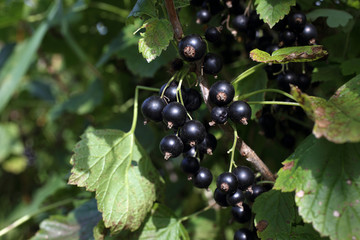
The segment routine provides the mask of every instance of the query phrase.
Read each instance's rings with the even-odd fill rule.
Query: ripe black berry
[[[216,188],[214,192],[214,199],[218,205],[219,205],[224,207],[229,206],[229,205],[226,199],[227,198],[227,194],[222,192],[217,188]]]
[[[211,102],[218,106],[222,106],[226,105],[232,101],[235,94],[235,91],[233,86],[229,83],[225,81],[216,81],[211,87],[209,93],[209,97]]]
[[[186,122],[183,126],[180,131],[180,136],[182,140],[185,144],[189,144],[190,146],[194,146],[198,144],[203,141],[206,135],[206,130],[203,124],[200,122],[196,120],[191,120]]]
[[[185,107],[181,104],[177,102],[171,102],[163,108],[162,114],[164,123],[166,124],[169,129],[173,128],[177,128],[181,126],[185,123],[187,115],[187,113]]]
[[[203,9],[199,10],[196,14],[197,20],[196,18],[196,23],[199,24],[204,24],[209,22],[211,18],[211,14],[209,10],[205,9]]]
[[[225,172],[218,176],[216,183],[217,183],[217,188],[221,191],[225,193],[231,193],[235,191],[238,187],[238,182],[236,177],[233,173],[227,172]]]
[[[232,121],[236,123],[240,122],[245,125],[247,125],[249,120],[251,119],[251,107],[246,102],[242,101],[234,101],[229,107],[229,116]]]
[[[203,65],[203,71],[207,74],[215,75],[218,73],[219,73],[223,66],[223,62],[221,58],[217,55],[212,53],[209,53],[205,55]]]
[[[247,30],[248,24],[248,17],[244,15],[237,15],[232,21],[232,25],[237,31],[241,32],[245,32]]]
[[[296,84],[301,90],[302,91],[306,91],[310,86],[311,82],[311,78],[304,74],[299,74],[297,80],[297,84]]]
[[[191,112],[196,110],[201,106],[202,102],[202,97],[200,93],[195,89],[191,88],[189,88],[185,90],[186,100],[185,98],[184,104],[187,111]]]
[[[238,183],[238,188],[244,191],[245,190],[254,183],[255,177],[254,172],[249,168],[245,166],[240,166],[232,170],[232,173],[237,177]]]
[[[284,31],[280,33],[279,39],[281,43],[282,46],[290,46],[294,45],[294,44],[296,40],[296,34],[294,32],[287,29],[285,30]]]
[[[189,174],[193,175],[195,174],[199,171],[200,167],[199,161],[194,157],[185,157],[182,161],[180,165],[182,170],[186,173]]]
[[[228,117],[228,108],[225,106],[220,107],[216,106],[212,109],[211,113],[211,117],[213,121],[214,122],[209,123],[210,125],[214,125],[214,123],[223,124],[227,121]]]
[[[208,132],[204,139],[201,143],[200,142],[198,146],[199,152],[200,152],[204,154],[212,155],[217,145],[217,140],[213,134],[209,133]]]
[[[166,89],[163,96],[166,102],[173,102],[177,101],[177,100],[176,96],[177,92],[178,83],[173,81],[169,85]],[[185,88],[182,86],[181,87],[181,91],[184,102],[186,99]],[[159,94],[161,96],[167,84],[163,84],[160,89]]]
[[[299,44],[306,45],[312,45],[316,43],[316,39],[318,34],[315,26],[309,23],[307,23],[304,28],[302,32],[299,35]]]
[[[202,167],[201,166],[199,170],[197,173],[193,178],[193,182],[195,187],[200,188],[209,188],[207,187],[211,184],[213,177],[211,172],[209,169]]]
[[[186,61],[191,62],[201,59],[204,55],[206,51],[206,44],[199,35],[193,34],[184,37],[179,43],[179,53],[182,58]]]
[[[232,206],[238,206],[240,207],[245,199],[245,195],[242,190],[238,189],[236,191],[232,193],[228,193],[226,197],[227,203]]]
[[[144,101],[142,104],[141,109],[143,116],[147,119],[157,122],[162,121],[162,115],[161,113],[166,104],[165,101],[158,96],[151,96],[144,100]]]
[[[235,232],[234,236],[234,240],[253,240],[255,239],[253,233],[249,230],[245,228],[241,228],[243,229],[239,229]]]
[[[245,203],[243,203],[241,207],[232,207],[232,211],[231,211],[233,216],[235,220],[241,223],[244,223],[250,220],[251,218],[251,210],[249,206]]]
[[[207,28],[207,29],[205,33],[205,37],[207,41],[214,43],[219,41],[221,37],[221,34],[219,30],[215,27],[211,27]]]
[[[169,135],[162,138],[162,139],[159,146],[161,151],[163,155],[164,153],[164,159],[168,160],[170,158],[179,156],[182,152],[184,147],[183,143],[179,137],[175,135]]]
[[[306,20],[306,15],[302,13],[294,13],[288,17],[288,21],[289,27],[292,31],[297,32],[302,32],[305,26],[307,19]]]
[[[253,185],[252,188],[252,192],[250,196],[251,197],[249,197],[252,202],[255,201],[256,198],[263,193],[267,191],[266,190],[265,187],[264,187],[260,185]]]
[[[193,146],[193,147],[187,144],[184,145],[183,153],[183,157],[196,157],[197,151],[195,146]]]
[[[287,92],[291,91],[290,90],[290,84],[296,85],[298,82],[297,76],[293,71],[289,70],[278,75],[277,80],[277,81],[279,88]]]

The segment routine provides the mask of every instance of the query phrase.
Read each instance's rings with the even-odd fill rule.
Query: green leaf
[[[11,25],[19,23],[19,21],[25,17],[28,13],[29,8],[25,5],[23,1],[2,1],[2,3],[0,3],[0,10],[1,8],[0,15],[0,28],[11,26]]]
[[[279,20],[283,19],[285,15],[286,15],[290,12],[290,8],[291,6],[295,6],[296,2],[296,0],[280,0],[282,1],[276,0],[257,0],[255,1],[256,9],[257,13],[261,16],[259,17],[272,28]]]
[[[284,191],[296,191],[295,201],[299,209],[299,213],[306,222],[311,223],[318,232],[325,236],[330,236],[331,239],[360,239],[360,204],[359,200],[360,168],[360,144],[349,143],[343,144],[337,144],[330,142],[325,139],[317,139],[312,135],[307,138],[285,162],[283,162],[284,166],[279,172],[274,188]]]
[[[310,62],[315,61],[327,55],[328,54],[326,50],[323,50],[323,47],[320,45],[314,45],[312,46],[304,46],[292,47],[282,48],[278,50],[273,52],[272,55],[264,51],[258,50],[260,49],[255,49],[250,52],[250,58],[253,60],[258,62],[283,64],[291,62]]]
[[[186,7],[190,5],[190,0],[174,0],[174,4],[175,8],[181,8]]]
[[[34,56],[41,43],[44,36],[51,25],[52,21],[54,21],[60,8],[61,1],[57,1],[51,8],[47,19],[41,23],[34,33],[31,38],[17,45],[13,53],[9,58],[3,67],[0,72],[0,112],[4,109],[14,92],[18,89],[18,85],[20,84],[21,80],[27,71],[31,64]]]
[[[355,58],[344,61],[340,66],[341,70],[341,71],[344,76],[351,75],[355,73],[356,74],[360,74],[360,67],[359,69],[360,63],[360,58]]]
[[[352,15],[345,11],[334,9],[327,9],[323,8],[321,9],[317,9],[307,14],[307,18],[313,21],[320,17],[325,17],[327,18],[326,22],[329,27],[334,28],[341,26],[345,27],[348,23],[353,17]]]
[[[146,29],[145,33],[141,33],[142,38],[139,41],[139,51],[147,61],[147,62],[151,62],[153,60],[158,56],[160,56],[161,52],[167,48],[171,39],[173,38],[173,33],[171,25],[169,21],[165,19],[159,19],[153,18],[146,22],[142,27]]]
[[[97,224],[101,219],[101,215],[97,209],[95,200],[92,200],[85,203],[68,214],[67,216],[57,215],[50,216],[50,218],[46,219],[40,223],[40,229],[32,239],[33,240],[83,240],[94,239],[92,230]]]
[[[137,0],[137,1],[133,8],[128,17],[129,20],[132,21],[134,17],[142,17],[145,15],[149,17],[151,17],[155,18],[159,15],[157,15],[157,11],[155,6],[156,0]]]
[[[98,204],[98,208],[103,214],[103,219],[106,227],[111,229],[114,233],[124,229],[129,229],[133,231],[139,228],[156,199],[156,188],[161,186],[161,180],[159,175],[147,154],[135,138],[134,134],[130,132],[126,133],[115,130],[96,130],[82,135],[82,140],[76,145],[71,162],[73,166],[69,180],[69,184],[85,187],[89,191],[95,191]]]
[[[300,92],[300,90],[293,88],[292,93],[298,102],[303,105],[303,108],[307,114],[315,123],[313,130],[313,134],[318,138],[323,136],[330,141],[337,143],[356,142],[360,141],[360,75],[358,75],[352,79],[338,89],[334,95],[327,101],[322,98],[310,96]]]
[[[0,123],[0,147],[1,145],[0,152],[0,163],[2,162],[12,154],[17,155],[22,155],[24,151],[24,147],[22,142],[20,138],[20,132],[19,127],[17,124],[13,123]]]
[[[297,226],[292,228],[291,235],[290,233],[289,239],[294,240],[312,240],[325,239],[329,239],[327,238],[322,238],[319,234],[319,233],[314,230],[311,224],[304,224],[304,226],[298,225]]]
[[[255,213],[255,222],[259,237],[263,239],[290,239],[291,227],[294,222],[295,218],[295,210],[294,193],[282,193],[281,191],[273,190],[269,190],[271,191],[262,194],[257,198],[251,210]]]
[[[320,66],[315,68],[312,75],[312,82],[323,82],[332,81],[337,82],[340,78],[342,81],[342,75],[340,71],[339,66],[338,64],[325,64],[327,65]]]

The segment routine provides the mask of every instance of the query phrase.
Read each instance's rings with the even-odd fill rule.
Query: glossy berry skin
[[[225,81],[217,81],[212,85],[210,89],[209,94],[210,101],[214,104],[218,106],[222,106],[226,105],[232,101],[235,94],[235,91],[233,86],[229,83]]]
[[[212,155],[217,145],[217,140],[213,134],[209,133],[207,133],[204,139],[201,143],[198,144],[198,148],[199,152],[203,153],[204,154]]]
[[[296,40],[296,34],[294,32],[287,29],[285,30],[280,34],[279,39],[283,46],[290,46],[294,45],[294,44]]]
[[[190,120],[185,123],[182,127],[180,131],[180,137],[185,144],[189,144],[190,146],[194,146],[198,144],[203,141],[206,135],[206,130],[203,124],[200,122],[196,120]]]
[[[238,189],[236,191],[232,193],[228,193],[226,196],[227,203],[232,206],[237,206],[240,202],[242,205],[242,203],[245,199],[245,195],[242,190]]]
[[[184,102],[185,107],[187,111],[192,112],[200,108],[200,107],[202,103],[202,97],[200,93],[195,89],[191,88],[189,88],[185,90],[186,98]]]
[[[253,233],[249,230],[245,228],[241,228],[243,229],[239,229],[235,232],[234,236],[234,240],[255,240]]]
[[[197,173],[199,171],[200,167],[199,161],[194,157],[185,157],[182,161],[180,165],[180,166],[184,173],[193,175]]]
[[[267,191],[266,190],[265,187],[264,187],[260,185],[253,185],[252,188],[252,192],[249,198],[253,203],[257,197],[263,193]]]
[[[290,84],[296,85],[298,83],[298,79],[296,74],[290,70],[288,70],[278,75],[277,79],[278,87],[283,90],[287,92],[291,91],[290,90]]]
[[[223,124],[227,121],[228,117],[228,107],[224,106],[220,107],[216,106],[212,109],[211,113],[211,117],[214,122],[219,124]]]
[[[300,13],[295,13],[289,16],[288,19],[289,28],[293,31],[298,33],[302,32],[305,26],[307,21],[306,16],[305,14],[298,12]]]
[[[168,160],[169,158],[173,158],[179,156],[183,151],[184,146],[183,143],[179,137],[173,134],[174,135],[168,135],[161,139],[160,144],[159,143],[160,150],[164,156],[164,159]]]
[[[218,176],[216,183],[217,184],[217,188],[224,193],[231,193],[235,191],[238,187],[238,182],[236,177],[233,173],[229,172],[224,172]]]
[[[227,194],[222,192],[217,188],[216,188],[214,192],[214,199],[218,205],[225,207],[229,206],[229,205],[226,199],[227,199]]]
[[[204,24],[209,22],[211,18],[211,14],[209,10],[205,9],[203,9],[199,10],[196,14],[197,20],[196,18],[196,23],[199,24]]]
[[[166,104],[166,103],[163,99],[158,96],[151,96],[144,100],[144,101],[142,104],[141,109],[142,113],[145,118],[153,121],[158,122],[162,121],[162,111]]]
[[[302,91],[306,91],[310,86],[311,82],[311,78],[304,74],[299,74],[297,80],[297,84],[296,84],[301,90]]]
[[[255,182],[255,176],[253,171],[249,167],[243,166],[239,166],[232,171],[235,176],[237,177],[238,183],[238,188],[244,191]]]
[[[186,144],[184,146],[183,153],[183,157],[196,157],[197,151],[197,150],[195,146],[191,147],[190,145]]]
[[[236,221],[240,223],[244,223],[250,220],[251,218],[251,210],[249,206],[245,203],[243,203],[241,207],[232,207],[232,209],[231,211],[233,216]]]
[[[238,31],[241,32],[245,32],[247,29],[248,25],[248,21],[249,21],[247,16],[243,15],[237,15],[232,21],[232,27]]]
[[[177,102],[170,102],[170,103],[166,105],[163,109],[162,114],[164,123],[166,124],[169,129],[173,128],[177,128],[181,126],[185,123],[187,115],[187,113],[185,107],[181,104]]]
[[[203,63],[203,69],[204,73],[212,75],[214,75],[218,74],[221,70],[223,66],[223,62],[220,56],[217,55],[212,53],[209,53],[205,55]]]
[[[211,172],[209,169],[202,167],[200,167],[199,171],[194,175],[193,179],[193,183],[195,187],[200,188],[208,188],[211,183],[213,179],[213,177]]]
[[[173,102],[177,101],[176,95],[177,91],[178,83],[173,81],[169,85],[166,89],[164,93],[164,98],[166,102]],[[184,102],[186,99],[185,89],[182,85],[181,90],[182,95]],[[162,85],[160,89],[159,94],[161,96],[167,84],[166,83]]]
[[[315,26],[309,23],[307,23],[304,28],[302,32],[299,35],[299,44],[306,45],[310,45],[315,44],[317,36],[318,36],[317,30]]]
[[[193,34],[185,36],[185,37],[180,41],[178,46],[179,50],[179,53],[182,59],[189,62],[197,61],[203,57],[206,51],[206,44],[199,35]]]
[[[247,125],[249,120],[251,119],[251,112],[252,114],[251,107],[246,102],[242,101],[234,101],[229,107],[229,116],[232,121],[236,123],[241,123],[245,125]]]
[[[216,27],[211,27],[207,28],[207,29],[205,33],[205,37],[207,41],[214,43],[220,41],[221,37],[221,33],[219,31]]]

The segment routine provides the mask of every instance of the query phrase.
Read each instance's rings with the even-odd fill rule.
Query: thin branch
[[[174,31],[175,37],[176,40],[179,41],[182,39],[183,32],[182,27],[177,15],[173,1],[174,0],[165,0],[165,4],[169,18],[170,21],[172,25]]]

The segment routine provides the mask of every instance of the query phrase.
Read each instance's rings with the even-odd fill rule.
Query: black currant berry
[[[141,109],[142,113],[145,118],[156,122],[162,121],[162,115],[161,113],[166,104],[166,103],[163,99],[158,96],[151,96],[144,100],[144,101],[142,104]]]
[[[215,74],[219,73],[223,66],[223,62],[220,56],[217,55],[212,53],[209,53],[205,55],[203,63],[203,69],[204,73],[212,75],[217,75]]]
[[[228,193],[226,197],[227,203],[232,206],[241,206],[245,199],[245,195],[242,190],[238,189],[236,191],[232,193]]]
[[[299,44],[306,45],[312,45],[316,43],[316,39],[318,34],[317,35],[317,30],[315,26],[309,23],[307,23],[304,28],[302,32],[299,35]]]
[[[203,124],[200,122],[196,120],[191,120],[186,122],[183,126],[180,131],[180,137],[185,144],[189,144],[190,146],[194,146],[198,144],[203,141],[206,135],[206,130]]]
[[[200,107],[202,103],[202,97],[200,93],[195,89],[191,88],[189,88],[185,90],[186,100],[185,98],[184,104],[187,111],[192,112],[200,108]]]
[[[197,173],[199,171],[200,167],[200,165],[198,159],[194,157],[185,157],[182,161],[180,165],[184,173],[193,175]]]
[[[310,86],[311,82],[311,78],[304,74],[299,74],[301,75],[298,75],[297,81],[297,85],[301,90],[302,91],[306,91]]]
[[[196,157],[197,151],[195,146],[193,146],[193,147],[187,144],[184,145],[183,153],[183,157]]]
[[[298,79],[296,74],[293,71],[289,70],[288,71],[284,71],[284,72],[278,75],[277,80],[277,81],[279,88],[287,92],[291,91],[290,90],[290,84],[296,85],[298,83]]]
[[[251,218],[251,210],[249,206],[245,203],[243,203],[241,207],[232,207],[232,211],[231,211],[233,216],[235,220],[241,223],[244,223],[250,220]]]
[[[228,107],[224,106],[220,107],[216,106],[212,109],[211,114],[212,122],[209,123],[210,126],[214,125],[216,123],[220,124],[224,124],[227,121],[228,117]]]
[[[185,107],[181,104],[177,102],[170,102],[170,103],[166,105],[163,109],[162,114],[164,123],[166,124],[169,129],[173,128],[177,128],[181,126],[185,123],[187,115],[187,113]]]
[[[242,124],[247,125],[249,120],[251,119],[251,107],[246,102],[242,101],[234,101],[229,107],[229,116],[232,121],[236,123],[240,123],[241,122]]]
[[[233,173],[227,172],[225,172],[218,176],[216,183],[217,183],[217,188],[221,191],[225,193],[231,193],[235,191],[238,187],[238,182],[236,177]]]
[[[238,15],[232,20],[232,24],[233,28],[240,32],[245,32],[247,30],[248,24],[248,17],[244,15]]]
[[[235,232],[234,236],[234,240],[253,240],[255,239],[253,233],[249,230],[245,228],[241,228],[243,229],[239,229]]]
[[[211,172],[209,169],[202,167],[200,167],[199,171],[194,175],[193,179],[193,183],[195,187],[200,188],[208,188],[212,181],[213,177]]]
[[[270,55],[275,51],[279,50],[280,49],[278,45],[274,44],[275,45],[271,45],[267,47],[265,51],[269,53]],[[280,66],[282,65],[277,64]]]
[[[282,46],[293,46],[296,40],[296,34],[294,32],[287,29],[282,32],[281,32],[279,36],[280,44]]]
[[[203,9],[199,10],[196,14],[196,23],[199,24],[204,24],[209,22],[211,18],[211,14],[209,10],[205,9]]]
[[[244,191],[255,182],[255,176],[253,171],[249,168],[245,166],[240,166],[238,167],[237,167],[232,171],[235,176],[237,177],[238,183],[238,188]]]
[[[210,27],[206,29],[205,36],[206,40],[213,43],[218,42],[221,38],[221,34],[219,30],[217,29],[219,28],[214,27]]]
[[[281,32],[279,31],[284,31],[286,28],[288,20],[287,21],[287,16],[286,16],[278,22],[273,26],[272,30],[278,31]]]
[[[292,31],[299,33],[302,32],[306,24],[307,18],[306,20],[306,15],[302,13],[294,13],[288,17],[288,21],[289,27]]]
[[[178,45],[180,55],[185,61],[192,62],[201,59],[204,55],[206,51],[206,44],[199,35],[193,34],[185,36],[179,43],[179,47]]]
[[[266,192],[266,188],[260,185],[253,185],[252,188],[252,192],[249,198],[253,203],[257,197],[263,193]]]
[[[214,192],[214,199],[218,205],[225,207],[229,206],[229,205],[226,199],[227,199],[227,194],[222,192],[217,188],[216,188]]]
[[[225,81],[216,81],[211,87],[209,93],[209,97],[211,102],[218,106],[222,106],[226,105],[232,101],[235,94],[235,91],[233,86],[229,83]]]
[[[169,85],[166,89],[163,96],[166,102],[173,102],[177,101],[176,94],[177,96],[177,91],[178,83],[173,81]],[[184,102],[186,99],[185,89],[182,85],[181,87],[181,92]],[[161,96],[167,84],[163,84],[160,89],[159,94]]]
[[[209,133],[208,132],[204,139],[201,143],[200,142],[198,146],[199,152],[200,152],[204,154],[212,155],[217,145],[217,140],[213,134]]]
[[[162,139],[159,146],[160,148],[160,150],[164,156],[164,159],[168,160],[170,158],[176,157],[180,155],[182,152],[184,147],[183,143],[179,137],[175,135],[169,135],[162,138]]]

